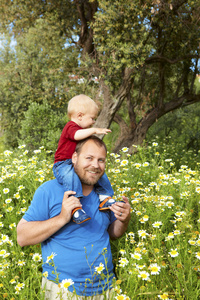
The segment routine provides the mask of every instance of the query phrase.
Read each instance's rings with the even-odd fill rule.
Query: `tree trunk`
[[[120,128],[120,134],[112,151],[114,152],[118,152],[124,147],[129,147],[129,153],[136,151],[135,145],[141,145],[146,137],[147,132],[150,127],[161,117],[169,112],[184,106],[190,105],[200,101],[200,95],[187,95],[183,95],[182,97],[176,98],[160,107],[158,106],[147,112],[145,116],[136,124],[136,127],[131,127],[126,124],[123,119],[118,116],[115,116],[114,121],[119,124]]]
[[[125,68],[124,74],[122,79],[122,83],[117,93],[113,97],[108,86],[102,81],[100,83],[101,88],[104,99],[103,106],[99,116],[97,120],[96,119],[95,127],[98,127],[109,128],[117,111],[118,111],[121,106],[123,102],[128,96],[130,92],[131,87],[133,83],[133,80],[132,75],[135,69]]]

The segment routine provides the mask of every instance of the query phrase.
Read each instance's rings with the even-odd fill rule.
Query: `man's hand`
[[[114,213],[116,218],[122,222],[124,223],[129,222],[131,216],[130,214],[130,210],[131,208],[127,198],[123,196],[122,197],[124,202],[115,202],[110,208]]]
[[[71,219],[71,214],[73,209],[80,207],[82,207],[82,206],[79,199],[73,195],[75,195],[77,193],[73,191],[68,191],[64,193],[64,195],[62,205],[61,212],[59,216],[64,222],[66,225]]]

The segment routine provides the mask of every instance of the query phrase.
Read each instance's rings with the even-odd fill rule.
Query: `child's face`
[[[96,120],[97,114],[96,110],[92,111],[92,110],[82,115],[81,122],[80,120],[79,125],[83,128],[89,128],[94,124]]]

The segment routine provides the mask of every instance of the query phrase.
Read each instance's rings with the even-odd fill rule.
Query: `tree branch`
[[[183,61],[187,59],[199,59],[200,57],[200,55],[186,55],[173,60],[170,59],[166,57],[160,55],[156,55],[146,59],[145,62],[147,64],[157,63],[162,62],[166,62],[170,64],[176,64],[178,62]]]

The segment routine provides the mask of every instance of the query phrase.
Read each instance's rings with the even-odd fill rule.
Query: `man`
[[[72,157],[72,161],[74,168],[82,183],[83,197],[80,202],[73,191],[65,192],[63,198],[63,189],[56,179],[46,182],[37,189],[32,202],[28,210],[20,221],[17,227],[17,240],[20,246],[33,245],[42,242],[43,272],[48,272],[48,279],[44,278],[42,283],[46,288],[46,299],[50,299],[55,300],[60,290],[61,299],[105,299],[100,295],[107,291],[108,299],[112,299],[108,294],[112,287],[113,271],[112,257],[111,252],[109,238],[114,239],[119,238],[126,231],[130,217],[130,206],[126,197],[123,197],[123,202],[117,202],[111,206],[110,210],[103,212],[99,211],[99,199],[94,187],[100,177],[104,174],[106,159],[106,146],[98,137],[91,137],[79,142]],[[71,221],[71,213],[73,209],[81,206],[91,216],[91,220],[84,222],[81,226]],[[69,292],[63,292],[55,282],[57,274],[62,287],[62,282],[69,278],[73,284],[69,288]],[[102,271],[99,275],[99,266]],[[75,290],[75,296],[71,293]],[[53,261],[49,259],[53,257]]]

